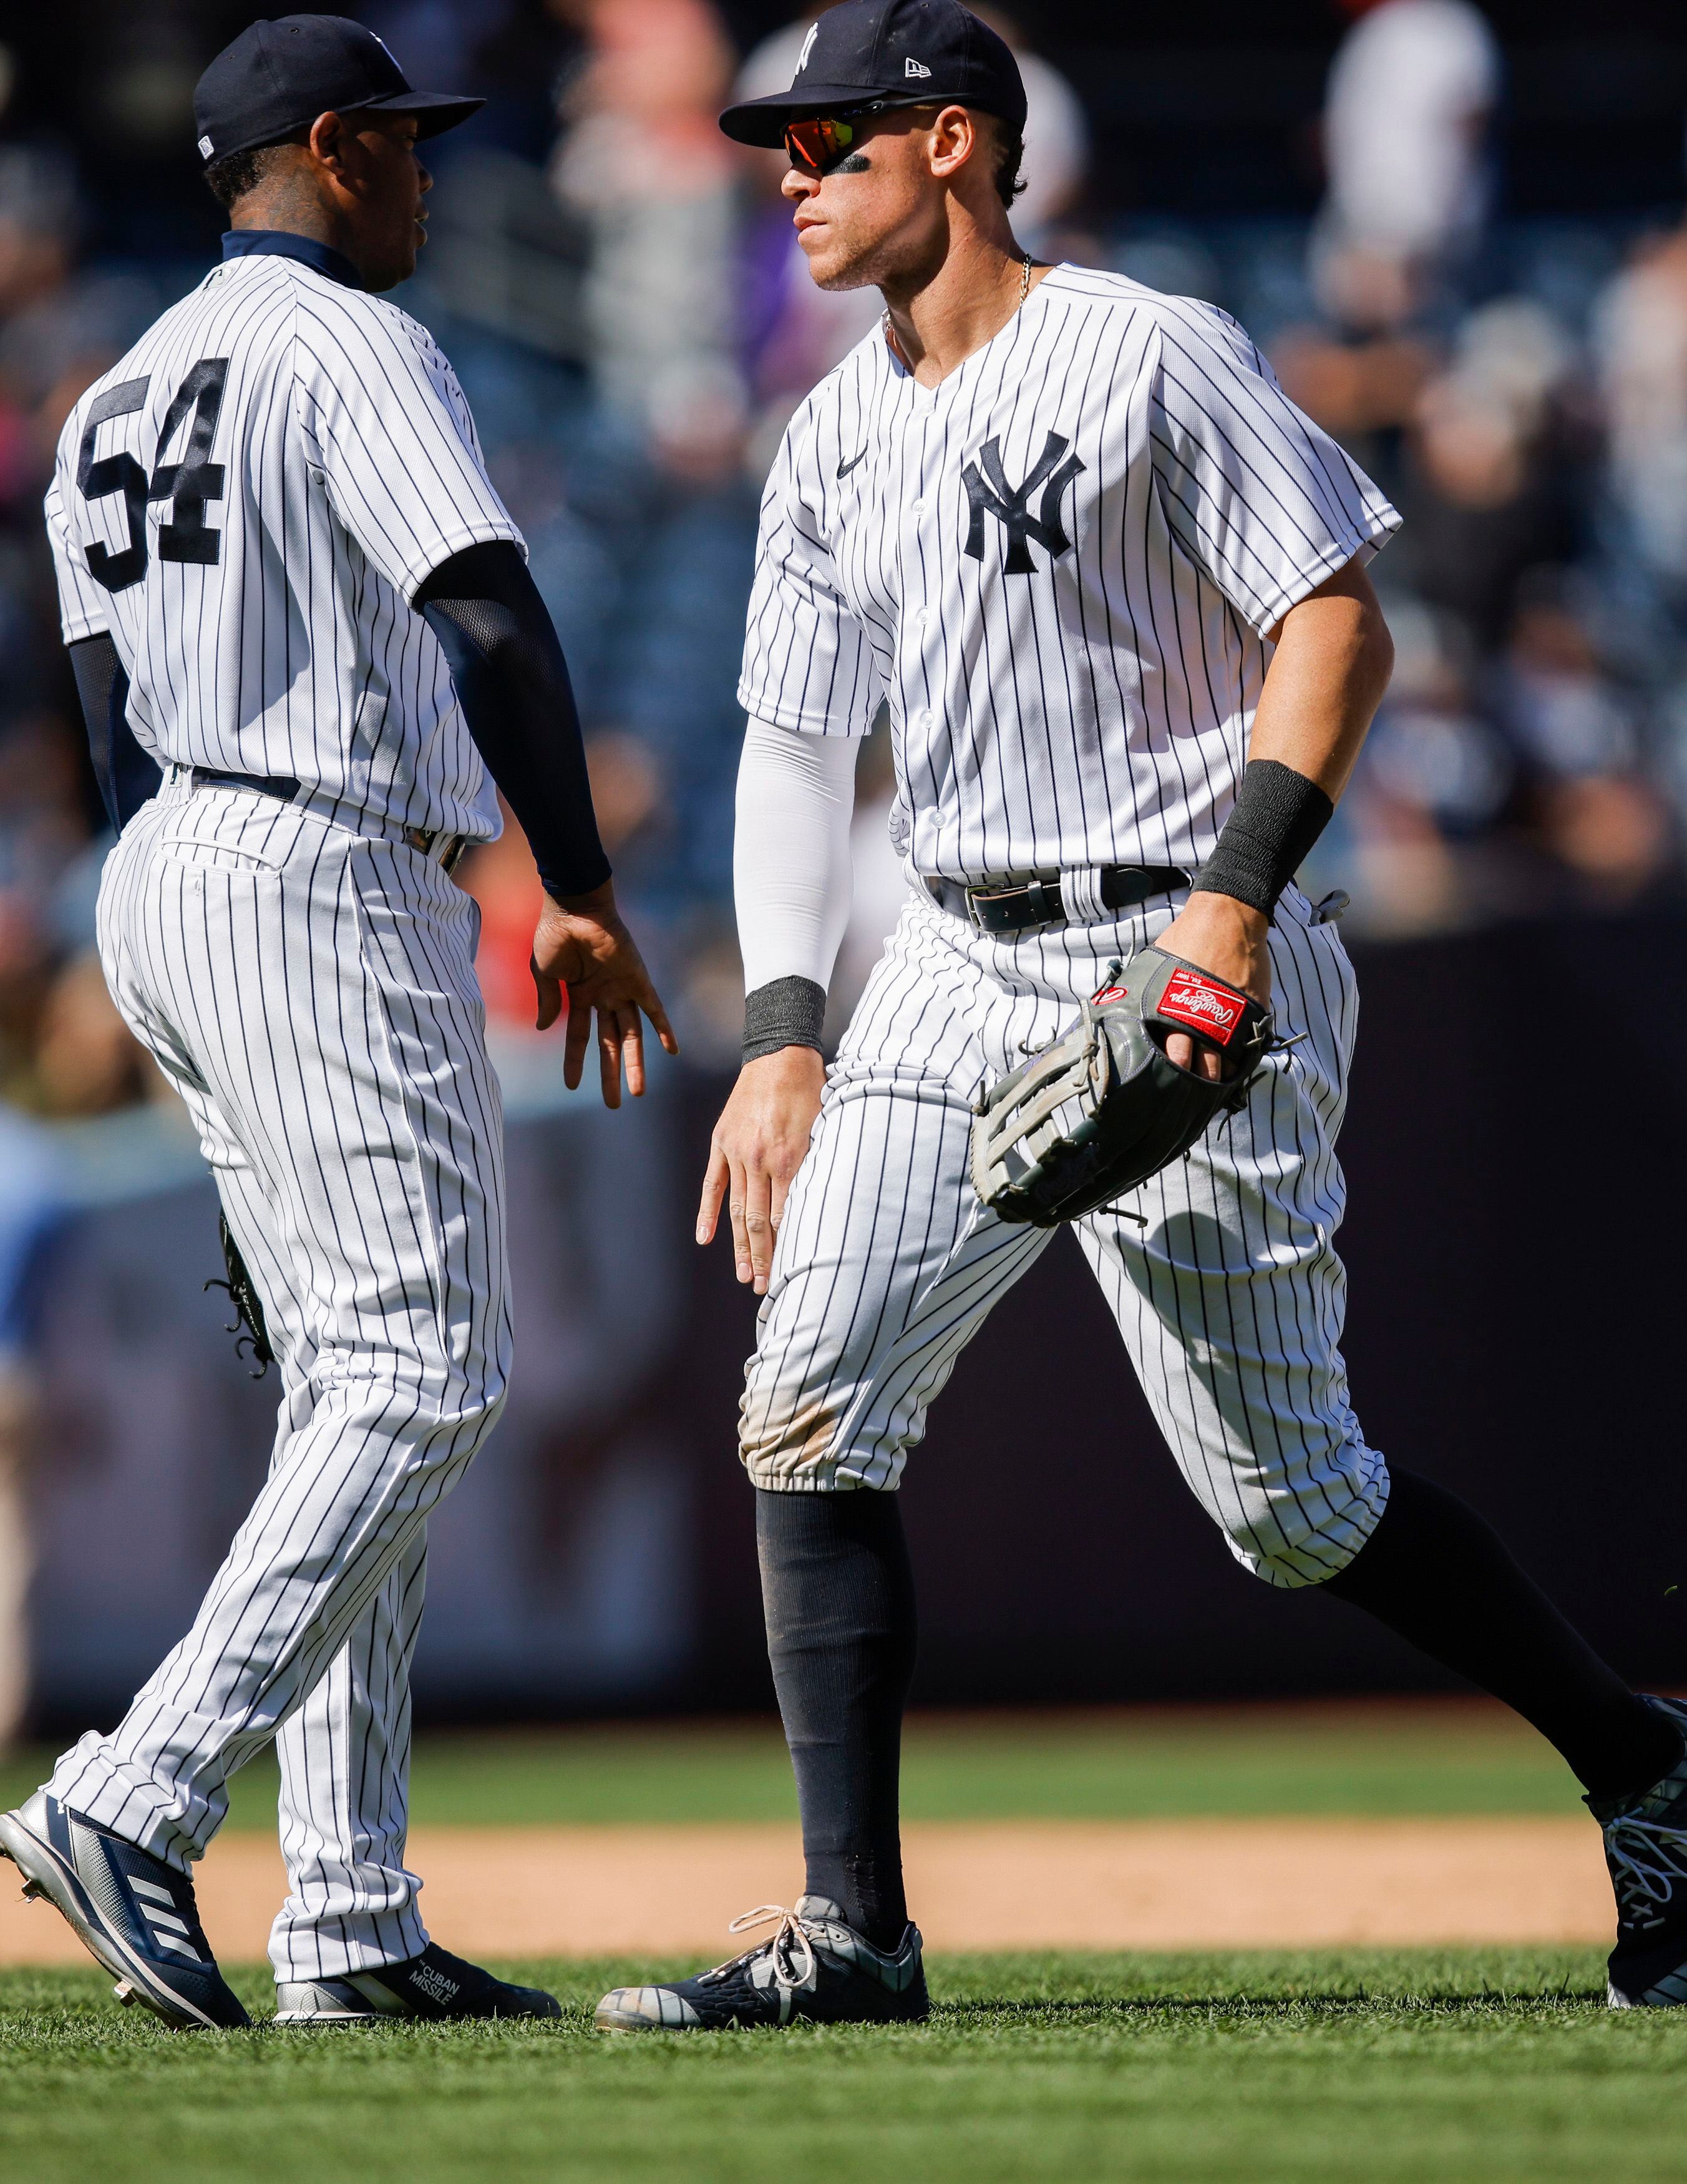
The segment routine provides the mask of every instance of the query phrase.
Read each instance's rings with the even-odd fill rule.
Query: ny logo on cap
[[[1027,546],[1028,538],[1044,548],[1055,561],[1072,545],[1061,524],[1059,504],[1066,487],[1087,467],[1081,459],[1066,454],[1069,440],[1050,430],[1041,456],[1019,488],[1010,487],[1002,464],[998,437],[992,437],[980,448],[978,463],[968,462],[962,474],[970,504],[971,521],[963,551],[975,560],[983,560],[984,517],[987,512],[1002,523],[1008,542],[1005,574],[1032,574],[1037,567]],[[1027,503],[1040,487],[1042,493],[1039,514],[1032,516]]]
[[[810,28],[801,50],[795,73],[799,75],[806,67],[817,37],[820,25],[816,21]]]

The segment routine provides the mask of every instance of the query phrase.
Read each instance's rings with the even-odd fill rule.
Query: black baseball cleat
[[[1672,1771],[1643,1795],[1622,1801],[1584,1799],[1602,1828],[1606,1856],[1618,1905],[1617,1937],[1608,1964],[1607,2003],[1614,2008],[1687,2006],[1687,1747],[1684,1741],[1684,1755]],[[1647,1703],[1669,1716],[1687,1736],[1687,1704],[1647,1695]]]
[[[24,1876],[25,1896],[48,1900],[59,1910],[97,1960],[116,1978],[118,2000],[145,2007],[173,2029],[243,2027],[252,2020],[219,1971],[201,1925],[192,1880],[159,1858],[66,1808],[42,1790],[17,1809],[0,1816],[0,1852],[13,1860]]]
[[[774,1934],[742,1956],[674,1986],[619,1988],[603,1997],[595,2014],[598,2028],[615,2033],[785,2025],[800,2019],[823,2023],[917,2022],[930,2014],[920,1933],[910,1923],[895,1952],[883,1953],[846,1924],[840,1906],[821,1896],[803,1896],[792,1911],[770,1904],[734,1920],[729,1930],[736,1933],[777,1920]]]
[[[276,2023],[326,2025],[397,2020],[425,2020],[559,2018],[562,2014],[559,2002],[546,1992],[511,1985],[431,1944],[420,1955],[403,1962],[329,1978],[278,1983]]]

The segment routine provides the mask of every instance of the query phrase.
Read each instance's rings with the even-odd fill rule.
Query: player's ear
[[[981,138],[973,117],[962,105],[945,106],[934,119],[929,137],[931,169],[934,176],[945,179],[959,172],[972,157]]]
[[[342,118],[332,110],[320,114],[310,128],[307,140],[309,149],[318,164],[337,177],[345,173],[345,145],[348,131]]]

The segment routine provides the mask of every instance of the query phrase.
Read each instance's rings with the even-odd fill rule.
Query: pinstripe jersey
[[[1008,325],[934,387],[921,387],[877,330],[813,391],[788,427],[765,494],[739,701],[754,717],[803,732],[859,736],[888,698],[900,786],[892,831],[913,873],[952,878],[1130,864],[1198,866],[1212,847],[1235,794],[1276,625],[1289,609],[1357,555],[1368,559],[1400,520],[1375,485],[1283,393],[1268,365],[1234,320],[1207,304],[1164,296],[1118,276],[1060,265],[1043,278]]]
[[[290,255],[232,257],[166,314],[80,399],[65,423],[47,505],[66,643],[109,632],[129,679],[128,718],[138,738],[160,761],[300,780],[311,805],[329,819],[374,818],[488,838],[498,831],[496,799],[461,714],[443,652],[409,601],[433,568],[472,543],[521,538],[487,476],[470,415],[455,376],[425,330],[391,304],[354,289]]]

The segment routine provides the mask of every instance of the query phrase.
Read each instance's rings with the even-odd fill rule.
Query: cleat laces
[[[1606,1832],[1606,1847],[1622,1922],[1645,1930],[1662,1924],[1662,1908],[1670,1903],[1678,1883],[1687,1879],[1687,1835],[1680,1827],[1633,1816],[1621,1816],[1608,1824]]]
[[[730,1934],[743,1933],[777,1920],[776,1932],[739,1957],[701,1976],[709,1981],[719,1981],[747,1966],[766,1953],[771,1952],[774,1981],[780,1989],[794,1992],[807,1986],[815,1975],[816,1957],[803,1923],[792,1910],[770,1903],[735,1918],[727,1929]]]

